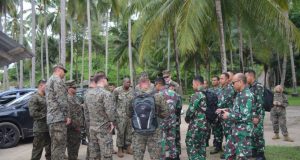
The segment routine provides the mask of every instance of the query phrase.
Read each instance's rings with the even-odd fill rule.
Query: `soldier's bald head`
[[[247,83],[246,76],[242,73],[236,73],[233,77],[233,81],[241,80],[243,84],[246,84]]]

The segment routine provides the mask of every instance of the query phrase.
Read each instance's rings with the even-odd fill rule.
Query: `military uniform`
[[[30,116],[33,117],[34,122],[33,123],[33,132],[34,136],[32,153],[31,160],[40,160],[44,147],[45,149],[46,155],[45,153],[46,160],[50,160],[51,158],[51,139],[49,133],[48,126],[46,122],[47,110],[47,108],[45,96],[41,95],[37,92],[32,97],[29,102],[29,108]]]
[[[264,127],[263,123],[264,121],[265,111],[263,105],[264,102],[263,97],[264,89],[262,85],[256,81],[250,86],[250,91],[253,93],[254,97],[254,105],[252,109],[253,118],[259,118],[259,122],[256,126],[255,124],[254,127],[252,139],[253,150],[255,153],[256,151],[258,155],[264,153],[265,144],[264,135]]]
[[[205,89],[201,86],[191,97],[188,109],[186,112],[185,122],[189,123],[188,130],[186,134],[186,139],[185,141],[186,143],[189,160],[205,160],[206,158],[206,149],[207,127],[207,122],[205,112],[207,106],[206,103],[206,98],[204,94],[201,92]]]
[[[152,159],[158,160],[160,158],[161,150],[161,129],[157,128],[155,132],[155,133],[148,135],[144,135],[134,132],[132,139],[133,152],[133,156],[135,160],[143,160],[146,147],[147,146],[150,157]],[[164,99],[164,97],[157,93],[154,95],[156,111],[156,115],[161,118],[167,117],[168,113],[168,107],[166,102]],[[135,96],[141,95],[144,94],[149,94],[153,93],[153,89],[149,88],[151,89],[146,90],[138,89],[135,90]],[[128,117],[132,117],[133,108],[131,105],[126,112]],[[159,122],[161,121],[160,119]]]
[[[169,107],[169,116],[162,120],[160,126],[162,130],[163,137],[162,142],[162,148],[161,159],[166,159],[164,158],[169,157],[173,159],[178,157],[180,152],[179,151],[180,148],[177,147],[177,140],[176,142],[177,133],[178,123],[178,109],[182,108],[181,100],[177,93],[174,91],[168,89],[164,89],[159,92],[159,94],[163,96],[167,102]],[[166,155],[166,153],[167,152],[170,154]]]
[[[84,122],[86,135],[87,135],[88,142],[90,141],[90,137],[89,130],[90,124],[89,111],[87,105],[84,103],[86,103],[84,100],[83,108]],[[87,148],[86,159],[88,159],[90,154],[89,144],[88,143]],[[88,88],[85,93],[85,95],[92,90],[92,88]]]
[[[225,147],[225,158],[228,160],[238,159],[241,160],[248,160],[251,156],[251,133],[253,128],[252,117],[252,113],[251,115],[253,104],[254,99],[253,95],[248,88],[246,88],[240,92],[238,92],[234,101],[233,108],[230,108],[230,111],[228,116],[228,120],[232,125],[231,130],[232,130],[230,135],[228,136]]]
[[[167,83],[166,86],[168,89],[170,85],[172,82],[172,85],[176,88],[174,90],[177,94],[182,95],[183,94],[182,91],[182,87],[176,82],[172,80],[169,80],[171,81]]]
[[[88,108],[90,128],[89,126],[90,141],[89,144],[90,153],[89,159],[92,160],[98,159],[105,160],[112,160],[112,148],[113,142],[112,135],[113,134],[109,133],[110,129],[110,123],[115,123],[116,117],[116,112],[112,94],[104,88],[100,87],[90,89],[86,94],[85,98],[85,102],[86,108]]]
[[[82,106],[81,106],[79,101],[76,96],[76,95],[73,96],[69,94],[68,97],[68,101],[70,109],[70,114],[72,121],[72,123],[68,126],[67,131],[67,141],[68,159],[71,160],[77,160],[78,156],[78,153],[80,145],[81,139],[80,134],[81,136],[80,129],[80,128],[83,124],[83,119],[82,114],[83,116],[82,110]],[[70,83],[72,84],[67,84],[67,86],[75,86],[75,83]]]
[[[67,127],[65,121],[67,117],[70,117],[69,108],[67,99],[67,90],[65,84],[61,78],[55,75],[52,75],[49,79],[46,85],[46,90],[47,112],[47,124],[49,125],[49,129],[51,138],[51,159],[56,160],[63,160],[64,158],[66,148],[67,136]]]
[[[273,102],[274,102],[274,106],[271,110],[271,119],[273,126],[273,130],[275,134],[278,134],[279,132],[279,126],[280,128],[283,136],[288,136],[288,133],[286,123],[286,108],[288,105],[287,97],[284,94],[280,93],[274,93],[274,97]]]
[[[117,111],[117,136],[117,147],[122,148],[126,148],[126,147],[131,145],[132,141],[132,129],[131,122],[130,118],[126,115],[126,108],[128,108],[131,104],[131,102],[133,98],[133,90],[132,88],[128,88],[130,89],[126,91],[123,86],[119,86],[121,87],[117,87],[113,92],[113,95],[115,99],[117,107],[116,109]]]
[[[233,103],[235,96],[235,92],[233,88],[232,84],[228,84],[227,86],[222,87],[219,95],[218,96],[218,108],[227,108],[229,109],[233,107]],[[223,133],[225,137],[226,141],[229,134],[230,134],[231,128],[231,124],[227,120],[223,120],[221,121],[223,128]]]

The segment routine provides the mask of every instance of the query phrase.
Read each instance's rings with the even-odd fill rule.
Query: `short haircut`
[[[102,74],[96,74],[94,77],[94,82],[97,83],[101,80],[106,79],[108,78],[104,75]]]
[[[203,84],[204,82],[204,78],[202,76],[198,75],[199,76],[196,76],[192,79],[195,81],[197,81]]]
[[[215,76],[212,77],[212,79],[215,78],[219,81],[220,78],[219,77],[215,75]]]
[[[246,74],[241,73],[237,73],[236,75],[238,78],[239,79],[245,84],[247,83],[247,79],[245,75]]]
[[[248,70],[244,73],[253,74],[254,77],[256,77],[256,72],[254,70],[250,69]]]
[[[162,72],[164,76],[165,75],[167,74],[170,75],[172,73],[168,70],[165,70]]]
[[[126,75],[123,79],[123,83],[124,82],[129,80],[130,82],[130,78],[127,76]]]
[[[44,79],[42,79],[38,81],[38,85],[42,84],[46,84],[48,82]]]
[[[230,75],[226,72],[225,72],[220,75],[224,75],[228,80],[230,77]]]
[[[166,85],[164,78],[160,77],[159,77],[155,79],[155,86],[157,84]]]

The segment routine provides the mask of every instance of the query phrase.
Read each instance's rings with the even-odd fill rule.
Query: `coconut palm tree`
[[[65,67],[66,63],[66,0],[60,0],[60,24],[61,28],[60,39],[60,51],[61,55],[60,57],[60,61]]]
[[[35,0],[31,0],[32,14],[32,24],[31,28],[32,30],[31,29],[32,35],[32,52],[35,56],[36,53],[35,51],[36,49],[36,28],[35,30],[36,23],[36,19],[35,4]],[[35,86],[35,74],[36,70],[35,69],[35,57],[36,56],[32,57],[32,62],[31,77],[32,77],[31,80],[31,87],[34,88]]]

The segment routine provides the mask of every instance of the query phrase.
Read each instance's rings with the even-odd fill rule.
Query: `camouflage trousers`
[[[166,159],[166,157],[172,158],[176,158],[178,154],[178,152],[176,144],[176,129],[174,126],[174,128],[163,130],[162,129],[162,134],[161,151],[161,158],[162,160]]]
[[[265,148],[264,131],[263,118],[256,126],[254,125],[252,138],[252,142],[253,150],[254,150],[258,153],[263,153]]]
[[[43,150],[45,147],[45,152],[46,152],[45,156],[46,160],[51,160],[51,139],[49,133],[50,132],[36,132],[34,133],[33,146],[31,160],[40,160],[40,159],[42,155]]]
[[[281,131],[284,136],[287,136],[288,134],[286,123],[286,109],[283,107],[273,107],[271,110],[271,119],[273,127],[273,131],[278,134],[279,132],[279,126],[281,130]]]
[[[197,128],[193,130],[190,130],[190,128],[187,132],[185,141],[187,149],[187,153],[189,158],[189,160],[205,160],[206,158],[206,145],[207,131],[205,130],[201,130]]]
[[[89,132],[90,136],[89,147],[90,152],[89,153],[89,160],[112,160],[113,142],[112,135],[113,134],[109,133],[109,123],[106,124],[99,129],[99,127],[90,126]]]
[[[243,160],[247,160],[251,157],[252,153],[251,142],[251,133],[247,131],[239,131],[242,129],[238,128],[233,128],[232,130],[232,134],[229,135],[226,141],[225,149],[224,153],[226,160],[236,160],[234,159]]]
[[[223,134],[225,138],[225,141],[227,141],[228,137],[231,133],[231,125],[229,121],[227,120],[222,120],[221,122],[222,126]]]
[[[131,122],[130,118],[126,117],[120,117],[118,118],[117,131],[117,147],[119,147],[123,148],[128,146],[131,145],[132,141],[132,129]]]
[[[212,124],[212,131],[214,136],[213,145],[216,147],[222,147],[223,137],[223,130],[222,125],[220,120],[217,120],[216,122]],[[222,146],[219,146],[220,145]]]
[[[142,135],[135,132],[134,133],[132,138],[133,142],[132,144],[133,148],[133,154],[134,160],[143,160],[144,158],[144,154],[147,146],[147,148],[149,153],[152,160],[157,160],[160,158],[161,150],[161,130],[159,129],[158,128],[155,132],[155,133],[148,135]]]
[[[89,126],[89,122],[87,121],[85,121],[85,130],[88,141],[89,142],[90,142]],[[89,144],[87,146],[86,159],[88,159],[90,154],[89,151],[90,153]]]
[[[49,124],[49,131],[51,139],[51,159],[54,160],[64,160],[65,153],[66,149],[67,137],[67,127],[65,123],[66,122],[57,122],[55,123]]]
[[[76,131],[75,129],[69,128],[67,130],[67,143],[68,159],[71,160],[77,160],[78,156],[79,149],[81,140],[80,135],[81,134],[80,131]]]
[[[176,146],[178,153],[179,156],[181,153],[181,140],[180,129],[180,125],[176,125],[176,133],[175,140]]]

